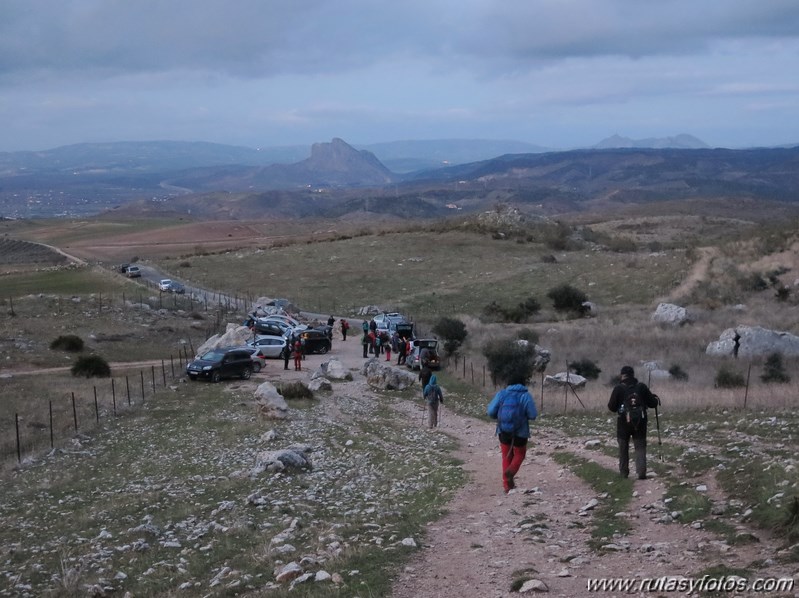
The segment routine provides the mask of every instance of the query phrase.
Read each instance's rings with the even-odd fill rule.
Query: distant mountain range
[[[75,145],[42,152],[0,153],[0,216],[17,217],[94,214],[109,209],[169,210],[199,217],[245,217],[256,213],[286,216],[345,216],[353,212],[383,214],[401,217],[439,215],[453,209],[472,210],[486,208],[498,199],[545,207],[550,212],[583,209],[599,201],[642,202],[691,198],[748,198],[784,201],[799,201],[799,147],[743,150],[711,149],[689,134],[667,139],[635,141],[616,136],[604,140],[594,149],[556,151],[514,142],[468,140],[410,141],[370,146],[391,161],[427,166],[410,171],[391,170],[374,151],[354,148],[341,139],[315,144],[303,153],[297,148],[254,149],[204,143],[165,142]],[[669,145],[659,149],[637,147],[643,143]],[[274,161],[291,154],[297,159],[283,163]],[[468,157],[482,154],[490,157],[468,161]]]
[[[710,147],[707,144],[695,137],[687,134],[681,134],[673,137],[659,138],[648,138],[636,140],[625,137],[614,135],[603,140],[594,146],[593,149],[639,148],[664,149],[668,148],[681,149],[706,149]]]

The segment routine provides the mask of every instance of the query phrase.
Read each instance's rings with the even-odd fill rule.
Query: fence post
[[[165,366],[165,362],[162,358],[161,361],[162,374],[163,384],[165,388],[166,386],[166,379]]]
[[[19,463],[21,463],[21,452],[20,439],[19,424],[19,420],[18,413],[15,413],[15,418],[16,440],[16,445],[18,460]]]
[[[744,400],[743,407],[745,411],[747,407],[748,392],[750,380],[751,370],[752,365],[750,360],[750,362],[748,368],[746,383]]]
[[[73,413],[74,426],[76,433],[78,430],[78,425],[76,407],[74,392],[71,393],[71,398]]]
[[[544,408],[544,372],[542,369],[541,376],[541,411],[543,414]]]
[[[151,378],[153,394],[155,395],[156,390],[155,373],[155,369],[154,365],[151,365]]]
[[[112,383],[112,396],[113,414],[115,418],[117,414],[116,404],[115,387],[114,380],[113,377],[111,381]],[[126,377],[126,385],[127,383],[127,375]]]
[[[99,411],[97,395],[97,390],[96,386],[93,387],[94,391],[94,402],[96,418],[96,422],[99,423]]]
[[[52,400],[49,400],[49,419],[50,435],[50,439],[51,449],[55,448],[54,447],[54,438],[53,421]]]

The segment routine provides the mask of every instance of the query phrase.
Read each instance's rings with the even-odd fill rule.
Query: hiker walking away
[[[438,427],[438,420],[439,404],[443,404],[443,394],[440,387],[437,383],[436,375],[432,375],[429,380],[428,384],[424,388],[424,398],[427,405],[428,415],[428,428],[431,429]]]
[[[497,393],[487,407],[487,416],[497,420],[496,432],[499,438],[502,462],[503,487],[506,493],[515,488],[515,478],[525,458],[530,434],[529,420],[534,420],[537,416],[537,410],[531,394],[526,387],[526,381],[523,374],[517,372],[508,378],[508,386]]]
[[[632,437],[635,453],[635,466],[638,479],[646,479],[646,465],[647,407],[657,408],[658,404],[658,399],[643,382],[639,382],[635,377],[634,370],[631,366],[627,365],[620,370],[620,382],[613,388],[608,405],[609,410],[618,414],[617,421],[617,439],[619,447],[619,471],[621,476],[625,478],[629,477],[629,452],[630,440]]]
[[[419,378],[423,391],[423,396],[427,386],[430,382],[433,375],[432,370],[426,366],[421,366],[419,374]]]
[[[346,341],[347,333],[349,327],[349,323],[346,319],[342,318],[340,321],[341,330],[342,338],[343,341]]]

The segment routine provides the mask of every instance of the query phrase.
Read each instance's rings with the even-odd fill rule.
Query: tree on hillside
[[[443,347],[447,356],[454,354],[460,347],[468,334],[464,322],[458,319],[447,317],[441,317],[432,329],[433,333],[444,340]]]

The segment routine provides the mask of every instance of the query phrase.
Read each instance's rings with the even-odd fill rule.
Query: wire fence
[[[0,445],[0,460],[6,461],[12,458],[21,464],[26,457],[37,455],[63,445],[68,438],[97,429],[103,421],[127,415],[142,407],[146,402],[156,400],[159,392],[163,392],[181,375],[186,364],[193,358],[185,346],[181,354],[161,360],[159,365],[153,364],[148,368],[130,372],[123,376],[112,377],[92,387],[90,392],[67,391],[56,398],[50,398],[37,409],[29,406],[23,416],[18,412],[14,413],[14,434],[10,437],[6,435]]]

